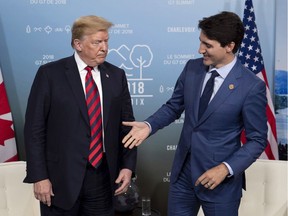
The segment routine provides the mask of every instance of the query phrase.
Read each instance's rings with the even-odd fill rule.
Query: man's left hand
[[[229,170],[228,169],[224,163],[221,163],[221,164],[208,170],[200,176],[197,180],[195,184],[195,186],[199,186],[197,185],[201,184],[206,188],[212,190],[216,188],[227,176],[229,174]]]
[[[131,181],[132,171],[128,169],[122,169],[119,174],[118,178],[116,179],[115,183],[120,185],[119,188],[117,188],[114,195],[116,196],[118,195],[126,192],[129,186]]]

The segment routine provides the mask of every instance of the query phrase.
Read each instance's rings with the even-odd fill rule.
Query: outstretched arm
[[[134,146],[138,146],[149,136],[150,132],[150,129],[148,125],[144,122],[139,122],[135,121],[133,122],[122,122],[123,125],[127,126],[131,126],[132,128],[128,134],[123,138],[122,143],[123,143],[125,148],[129,147],[131,150]]]

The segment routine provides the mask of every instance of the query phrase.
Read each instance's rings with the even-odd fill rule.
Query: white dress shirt
[[[104,139],[103,120],[103,99],[101,77],[100,72],[97,66],[93,68],[92,72],[92,76],[97,86],[99,93],[101,104],[102,122],[102,132],[103,148],[104,153],[105,151]],[[87,65],[79,56],[77,52],[74,53],[75,60],[77,65],[81,80],[83,89],[85,95],[86,97],[85,83],[85,79],[87,72],[85,69]]]

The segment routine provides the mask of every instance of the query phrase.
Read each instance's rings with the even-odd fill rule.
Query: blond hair
[[[77,19],[73,24],[71,32],[72,32],[71,46],[74,47],[73,42],[76,39],[81,39],[84,37],[82,36],[93,34],[99,31],[108,31],[108,29],[114,24],[101,17],[92,15],[88,15],[90,16],[83,16]]]

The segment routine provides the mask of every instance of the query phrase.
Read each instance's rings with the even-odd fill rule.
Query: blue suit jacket
[[[183,165],[187,152],[191,152],[191,170],[192,180],[191,185],[194,185],[197,179],[206,171],[224,161],[230,165],[234,172],[234,177],[226,178],[219,186],[213,190],[206,190],[202,185],[195,188],[197,195],[204,200],[214,202],[224,202],[239,199],[242,195],[242,188],[245,184],[244,175],[244,171],[258,158],[265,148],[266,144],[267,129],[266,108],[267,101],[266,96],[266,87],[265,83],[242,65],[238,60],[226,78],[205,112],[202,117],[198,121],[198,113],[199,103],[203,82],[207,68],[203,63],[202,58],[194,60],[188,61],[177,81],[172,97],[155,113],[146,120],[152,127],[152,134],[171,123],[180,117],[181,113],[185,111],[185,119],[179,142],[173,164],[171,175],[171,183],[176,182]],[[247,143],[241,147],[240,134],[244,128],[246,132]]]

